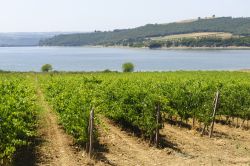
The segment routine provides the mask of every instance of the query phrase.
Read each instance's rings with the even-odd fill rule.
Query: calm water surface
[[[107,48],[68,47],[0,47],[0,69],[14,71],[39,71],[42,65],[47,63],[52,64],[55,70],[62,71],[99,71],[107,69],[114,70],[121,70],[121,65],[125,62],[133,62],[136,66],[136,71],[158,71],[181,70],[225,70],[250,69],[250,50],[159,50],[137,49]]]

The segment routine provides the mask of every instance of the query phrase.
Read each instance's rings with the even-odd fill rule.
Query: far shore
[[[221,47],[162,47],[150,49],[149,47],[135,47],[125,46],[115,45],[111,46],[97,45],[86,45],[82,46],[78,46],[80,47],[97,48],[114,48],[131,49],[138,49],[155,50],[250,50],[250,47],[237,46]],[[62,47],[64,47],[63,45]]]
[[[163,47],[159,49],[168,50],[250,50],[250,47],[243,47],[232,46],[228,47]]]
[[[142,49],[159,50],[250,50],[250,47],[233,46],[225,47],[165,47],[155,48],[151,49],[147,47],[137,47],[121,46],[105,46],[101,45],[93,46],[89,45],[87,46],[83,46],[85,47],[102,48],[118,48],[135,49]]]
[[[180,47],[167,47],[151,48],[151,49],[148,47],[136,47],[124,46],[116,45],[112,46],[96,45],[92,45],[74,46],[38,46],[40,45],[34,46],[34,45],[32,46],[0,46],[0,48],[13,47],[78,47],[95,48],[114,48],[131,49],[136,49],[153,50],[250,50],[250,47],[237,46],[221,47],[184,47],[186,46]]]

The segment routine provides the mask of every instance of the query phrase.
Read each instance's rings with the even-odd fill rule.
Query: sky
[[[244,17],[250,17],[250,12],[249,8],[250,4],[250,0],[0,0],[0,32],[61,32],[65,31],[70,32],[87,32],[97,30],[108,30],[130,28],[141,26],[150,23],[166,23],[200,17],[213,16],[211,15],[221,16]]]

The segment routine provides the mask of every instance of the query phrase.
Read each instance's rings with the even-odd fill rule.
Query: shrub
[[[122,66],[123,72],[133,72],[134,70],[134,64],[129,62],[128,63],[124,63]]]
[[[41,71],[43,72],[47,72],[52,71],[53,67],[52,69],[52,65],[48,64],[46,64],[42,66]]]

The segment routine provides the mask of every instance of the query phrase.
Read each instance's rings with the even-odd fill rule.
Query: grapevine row
[[[27,79],[24,75],[16,74],[9,75],[7,74],[0,74],[0,166],[2,162],[3,164],[3,160],[10,161],[17,150],[18,149],[29,144],[29,138],[35,135],[36,113],[36,101],[35,90],[34,86],[31,82],[31,80]]]
[[[214,96],[216,91],[220,91],[221,94],[220,105],[217,115],[225,117],[228,119],[239,118],[243,119],[243,122],[250,120],[250,79],[248,73],[232,72],[170,72],[168,73],[144,73],[122,74],[113,73],[103,74],[59,74],[43,76],[40,77],[47,98],[61,117],[61,121],[67,132],[75,136],[78,142],[83,143],[87,142],[88,138],[87,136],[89,112],[93,107],[99,113],[121,124],[125,127],[138,132],[146,138],[153,138],[156,128],[160,128],[164,124],[166,119],[174,119],[178,118],[181,121],[187,122],[192,119],[193,123],[197,122],[208,125],[211,122]],[[156,112],[158,106],[162,116],[161,122],[157,127],[156,118]]]

